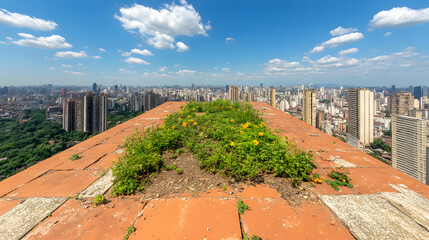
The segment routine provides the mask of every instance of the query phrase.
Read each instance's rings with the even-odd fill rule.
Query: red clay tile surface
[[[247,186],[237,192],[232,189],[213,189],[202,194],[196,198],[190,198],[185,194],[165,199],[149,199],[147,203],[136,197],[111,198],[107,204],[94,208],[71,198],[67,201],[26,235],[26,239],[122,239],[125,235],[126,228],[134,224],[136,231],[130,235],[130,239],[195,239],[241,239],[243,230],[249,237],[253,234],[260,236],[264,239],[353,239],[350,233],[328,208],[319,201],[314,202],[303,199],[301,206],[290,206],[276,190],[265,185]],[[66,197],[73,196],[85,189],[100,177],[100,173],[110,167],[125,151],[120,145],[124,143],[124,138],[133,134],[136,130],[141,131],[151,126],[162,124],[163,119],[170,113],[178,110],[183,103],[168,102],[131,120],[121,124],[35,165],[5,180],[0,183],[0,216],[13,207],[30,197]],[[340,159],[357,167],[348,167],[354,188],[340,187],[339,193],[325,183],[317,185],[310,190],[316,195],[351,194],[368,194],[380,192],[397,192],[388,184],[401,184],[429,199],[429,186],[421,183],[339,140],[320,131],[295,118],[264,103],[252,103],[257,110],[261,111],[268,127],[279,130],[277,134],[295,142],[298,147],[317,152],[315,162],[318,167],[315,171],[327,179],[330,171],[339,165],[331,159]],[[243,199],[250,209],[240,216],[237,210],[237,199]],[[78,152],[83,158],[70,162],[70,157]],[[144,206],[143,213],[139,215]]]
[[[22,202],[21,201],[12,199],[2,198],[4,199],[0,199],[0,216],[2,215],[14,207],[18,204]]]
[[[133,224],[144,205],[138,198],[125,198],[123,199],[113,199],[106,204],[95,207],[91,205],[82,205],[79,200],[70,199],[54,212],[51,217],[47,218],[33,229],[30,233],[26,235],[23,239],[122,239],[126,234],[126,229]]]
[[[137,231],[131,235],[130,240],[133,239],[241,239],[241,232],[237,207],[236,200],[232,199],[208,198],[203,197],[199,198],[184,199],[180,198],[163,200],[153,200],[145,207],[143,216],[138,219],[135,226]]]

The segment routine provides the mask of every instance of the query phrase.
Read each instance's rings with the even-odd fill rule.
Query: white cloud
[[[97,59],[101,59],[101,56],[92,56],[92,58]]]
[[[379,56],[372,58],[368,59],[369,62],[375,62],[384,61],[390,59],[390,56],[382,55],[380,56]]]
[[[81,63],[76,64],[79,66],[83,66],[83,64]]]
[[[122,52],[121,56],[125,56],[127,57],[132,55],[130,54],[137,54],[145,56],[152,56],[155,54],[152,54],[149,50],[145,49],[143,50],[137,49],[133,49],[129,52],[125,52],[119,51]]]
[[[355,32],[351,33],[336,37],[332,38],[329,40],[323,43],[322,42],[322,46],[327,46],[332,48],[340,45],[349,43],[357,41],[364,38],[363,34],[359,32]]]
[[[222,71],[226,72],[230,72],[232,70],[229,68],[222,68]]]
[[[383,35],[384,37],[391,36],[392,33],[390,32],[387,32]]]
[[[400,67],[406,68],[412,66],[412,64],[401,64]]]
[[[126,59],[125,62],[133,64],[137,64],[148,65],[151,63],[146,62],[146,61],[139,58],[131,57],[130,57]]]
[[[167,70],[167,67],[165,66],[161,67],[159,69],[160,72],[163,72]]]
[[[73,75],[86,75],[84,73],[80,72],[66,71],[62,71],[65,73]]]
[[[386,11],[382,11],[376,14],[370,22],[370,26],[376,29],[387,28],[407,27],[429,22],[429,8],[416,10],[405,7],[400,7],[396,8]]]
[[[40,48],[45,49],[71,48],[73,46],[72,45],[66,42],[65,38],[62,37],[58,35],[54,35],[47,37],[36,37],[30,34],[23,33],[19,33],[17,34],[23,38],[16,41],[12,41],[12,43],[18,45],[28,47]]]
[[[69,51],[65,51],[63,52],[59,52],[55,53],[56,58],[57,57],[64,58],[86,58],[87,56],[86,52],[84,51],[77,52]]]
[[[317,46],[313,48],[310,52],[311,53],[316,53],[324,51],[325,47],[323,46]]]
[[[99,51],[102,52],[106,52],[106,50],[102,48],[98,48]]]
[[[187,4],[186,0],[181,0],[179,1],[182,5],[186,5]]]
[[[228,36],[225,40],[225,44],[227,44],[232,42],[236,39],[229,37]]]
[[[339,52],[339,55],[344,55],[356,53],[358,52],[358,49],[356,48],[351,48],[349,49],[343,50]]]
[[[0,44],[7,44],[5,42],[1,41],[0,40]]]
[[[283,71],[295,68],[300,67],[300,66],[299,62],[288,62],[284,60],[278,59],[271,59],[267,64],[266,71],[272,72]]]
[[[316,63],[324,65],[322,64],[329,64],[338,62],[342,59],[334,57],[333,57],[329,55],[328,55],[326,56],[325,56],[316,61]]]
[[[183,69],[184,70],[180,70],[175,73],[178,74],[193,74],[197,72],[193,70],[189,70]]]
[[[120,21],[125,29],[131,32],[138,31],[142,37],[146,39],[148,44],[160,49],[174,49],[174,37],[182,35],[192,37],[196,35],[207,35],[206,30],[210,29],[210,25],[204,25],[201,21],[201,17],[192,5],[188,4],[183,1],[182,5],[166,4],[163,9],[158,10],[148,7],[136,4],[129,8],[125,7],[120,9],[120,14],[116,14],[115,18]]]
[[[54,22],[53,21],[49,21],[17,13],[12,13],[4,9],[0,9],[0,23],[2,23],[10,26],[17,27],[28,28],[34,30],[38,30],[47,31],[55,29],[58,25]]]
[[[127,74],[137,74],[137,71],[132,71],[120,68],[119,71],[120,73]]]
[[[53,67],[48,67],[49,70],[55,70],[57,68]]]
[[[182,42],[177,42],[176,45],[176,47],[179,49],[176,51],[180,52],[184,52],[189,50],[189,47]]]
[[[62,64],[61,66],[65,68],[71,68],[73,66],[71,65]]]
[[[343,28],[340,26],[335,29],[330,31],[330,34],[333,36],[343,35],[348,33],[358,31],[358,29],[354,28]]]

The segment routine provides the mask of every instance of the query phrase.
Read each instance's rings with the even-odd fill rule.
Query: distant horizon
[[[416,0],[362,0],[358,2],[335,0],[324,2],[316,0],[304,1],[277,1],[239,0],[235,1],[157,0],[138,1],[122,0],[97,2],[69,0],[57,1],[40,0],[26,1],[3,0],[0,6],[0,85],[36,85],[48,82],[58,85],[66,83],[74,85],[84,85],[94,81],[106,85],[187,85],[193,84],[204,85],[258,85],[261,81],[265,85],[295,85],[315,82],[348,86],[399,85],[397,86],[429,84],[429,2]]]

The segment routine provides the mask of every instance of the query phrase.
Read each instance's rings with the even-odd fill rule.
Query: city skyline
[[[312,83],[363,86],[391,86],[426,85],[429,71],[429,48],[425,42],[429,34],[429,6],[421,1],[363,1],[358,4],[335,1],[324,3],[316,1],[294,2],[221,1],[211,2],[185,1],[109,1],[102,5],[78,1],[57,2],[37,1],[20,2],[5,0],[0,7],[0,73],[1,85],[39,85],[49,83],[56,85],[86,85],[95,82],[105,85],[123,84],[137,86],[174,85],[247,85],[295,85]]]

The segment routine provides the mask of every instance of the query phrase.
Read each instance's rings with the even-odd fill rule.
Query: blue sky
[[[140,85],[188,85],[192,83],[211,85],[237,84],[250,85],[283,85],[317,83],[329,83],[366,86],[396,85],[401,86],[429,84],[429,5],[428,1],[398,0],[322,1],[318,0],[288,1],[235,0],[201,1],[152,1],[94,1],[2,0],[0,4],[0,85],[34,85],[50,83],[57,85],[88,85],[93,82],[109,85],[113,84]]]

